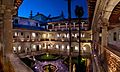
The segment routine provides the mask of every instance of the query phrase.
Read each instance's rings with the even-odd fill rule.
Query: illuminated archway
[[[104,18],[108,20],[109,20],[111,14],[116,5],[120,2],[120,0],[110,0],[107,6],[106,7],[104,15],[103,19]]]
[[[91,43],[84,43],[82,46],[82,50],[87,53],[90,53],[91,51]]]

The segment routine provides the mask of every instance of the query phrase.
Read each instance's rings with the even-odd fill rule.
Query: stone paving
[[[31,69],[21,61],[17,55],[13,54],[8,54],[7,56],[10,60],[10,61],[14,68],[15,72],[33,72],[33,70]]]
[[[44,70],[44,66],[51,65],[55,66],[56,68],[54,69],[57,69],[53,72],[69,72],[67,67],[64,63],[63,65],[63,60],[59,59],[55,61],[46,61],[42,62],[38,61],[35,63],[34,68],[35,72],[47,72]],[[48,70],[48,72],[49,72],[49,71]]]

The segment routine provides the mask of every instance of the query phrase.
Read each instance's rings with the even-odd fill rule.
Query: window
[[[16,24],[18,24],[18,19],[15,19],[14,22]]]
[[[79,51],[77,50],[79,50],[78,46],[75,46],[75,50]]]
[[[36,33],[36,37],[37,36],[40,34]]]
[[[29,38],[29,36],[26,37]]]
[[[58,43],[56,46],[57,50],[59,47]]]
[[[117,39],[117,33],[115,31],[113,34],[113,40],[116,41]]]
[[[23,32],[21,32],[21,35],[23,35]]]
[[[62,50],[64,50],[65,46],[63,44],[62,46]]]
[[[48,28],[51,29],[52,29],[52,25],[48,25]]]
[[[15,32],[14,35],[17,36],[17,32]]]
[[[39,51],[39,45],[36,45],[37,51]]]
[[[32,36],[35,37],[36,37],[36,33],[32,33]]]
[[[37,22],[36,24],[37,28],[39,25]]]
[[[15,38],[15,36],[12,37]]]
[[[100,33],[102,33],[102,27],[100,27]]]
[[[35,49],[36,49],[36,45],[33,45],[32,48]]]

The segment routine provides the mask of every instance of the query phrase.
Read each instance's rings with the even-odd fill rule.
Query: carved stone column
[[[11,9],[6,9],[4,15],[4,28],[3,26],[4,30],[4,48],[6,55],[8,53],[12,53],[12,18]]]
[[[97,50],[98,52],[98,48],[99,36],[99,30],[97,26],[94,26],[93,35],[93,40],[92,38],[93,42],[92,47],[96,54],[97,52],[98,54]]]
[[[104,47],[107,47],[108,41],[108,23],[109,25],[108,21],[104,22],[103,21],[102,31],[102,35],[101,48],[101,59],[105,58],[104,55],[105,57],[104,53],[105,55],[105,51]]]
[[[0,5],[0,26],[1,34],[0,32],[1,36],[0,40],[3,45],[5,48],[4,47],[5,51],[9,51],[11,47],[12,41],[12,16],[17,12],[14,6],[8,5]]]
[[[1,36],[2,38],[1,39],[3,47],[2,52],[3,52],[3,56],[2,60],[4,60],[2,62],[4,66],[3,67],[5,72],[14,72],[10,62],[9,55],[13,52],[12,45],[13,44],[12,41],[13,36],[12,33],[12,24],[13,26],[12,21],[12,17],[15,12],[16,12],[14,8],[14,6],[5,5],[1,5],[2,13],[1,11],[3,20],[1,21],[3,21],[2,26],[2,30],[1,28],[2,32]]]

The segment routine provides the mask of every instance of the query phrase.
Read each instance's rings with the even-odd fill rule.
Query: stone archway
[[[105,9],[104,17],[102,18],[109,20],[111,14],[116,5],[120,2],[120,0],[109,0],[109,1]]]
[[[84,53],[90,54],[91,52],[91,44],[89,43],[85,43],[82,45],[82,49]]]

